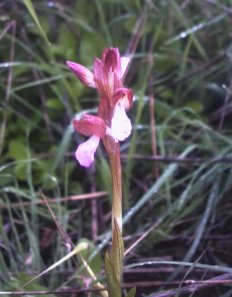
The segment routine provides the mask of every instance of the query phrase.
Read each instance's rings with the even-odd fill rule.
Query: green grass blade
[[[38,17],[36,13],[33,5],[31,1],[32,0],[23,0],[24,3],[36,24],[38,28],[40,33],[41,33],[41,35],[50,47],[51,44],[48,39],[41,25]]]

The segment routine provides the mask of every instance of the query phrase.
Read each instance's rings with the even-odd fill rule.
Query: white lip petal
[[[107,128],[107,129],[106,133],[112,137],[117,141],[123,141],[130,136],[132,128],[131,122],[129,118],[127,116],[124,108],[118,104],[116,104],[114,114],[111,123],[111,128]]]

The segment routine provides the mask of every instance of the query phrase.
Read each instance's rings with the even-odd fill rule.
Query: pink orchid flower
[[[121,57],[117,48],[108,48],[103,51],[102,59],[95,58],[92,73],[88,68],[74,62],[67,61],[67,64],[70,69],[85,86],[96,88],[100,96],[100,100],[98,108],[98,112],[97,116],[89,115],[85,115],[79,120],[74,120],[73,123],[75,130],[86,136],[91,136],[88,140],[77,147],[76,158],[82,166],[89,167],[92,163],[94,159],[94,154],[99,144],[101,138],[104,142],[105,137],[110,137],[116,142],[125,140],[131,133],[132,128],[130,120],[126,114],[126,110],[131,107],[133,98],[133,90],[123,87],[123,76],[131,58]]]

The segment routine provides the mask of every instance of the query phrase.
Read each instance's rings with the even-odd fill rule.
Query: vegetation
[[[107,47],[118,47],[122,54],[132,55],[133,59],[124,84],[134,90],[134,103],[129,113],[133,126],[132,136],[121,145],[123,176],[123,236],[125,248],[124,275],[124,288],[137,287],[136,296],[158,297],[169,296],[228,296],[232,294],[231,283],[232,267],[231,246],[232,140],[231,100],[232,90],[231,66],[232,60],[231,27],[231,1],[208,0],[204,1],[174,0],[165,1],[139,0],[64,0],[56,1],[2,0],[0,4],[0,86],[2,95],[0,101],[0,265],[0,294],[6,296],[17,295],[44,296],[100,296],[99,283],[106,284],[104,270],[104,254],[111,242],[110,234],[111,224],[111,176],[106,154],[102,146],[98,150],[94,165],[89,169],[82,168],[76,161],[74,155],[77,145],[86,138],[73,131],[72,120],[84,113],[96,112],[98,98],[95,91],[84,87],[68,69],[64,61],[71,60],[91,68],[95,56],[100,57],[103,49]],[[64,257],[75,247],[77,252],[82,242],[87,242],[90,248],[67,258],[41,277],[33,278]],[[92,279],[86,271],[86,261],[97,279]]]

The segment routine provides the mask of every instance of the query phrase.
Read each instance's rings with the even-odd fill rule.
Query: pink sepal
[[[106,48],[103,52],[102,56],[102,60],[105,65],[106,66],[108,71],[111,71],[117,74],[117,75],[120,80],[123,76],[131,60],[131,57],[128,56],[120,57],[120,54],[118,48]]]
[[[108,72],[112,72],[116,73],[119,78],[121,75],[121,63],[120,54],[118,48],[106,48],[103,52],[102,57],[102,61],[106,67]]]
[[[93,71],[96,87],[101,97],[107,98],[111,98],[112,94],[113,96],[114,86],[114,79],[113,81],[114,76],[113,72],[109,72],[104,64],[100,59],[96,58],[95,58],[94,62]]]
[[[84,114],[80,120],[73,120],[73,125],[76,131],[86,136],[90,136],[94,135],[98,137],[102,138],[105,136],[106,132],[106,125],[104,121],[101,117],[96,116],[87,114]]]
[[[68,61],[66,63],[67,65],[70,69],[78,78],[84,85],[94,88],[96,88],[96,86],[94,80],[94,76],[92,72],[87,68],[83,66],[80,64],[74,62]]]

